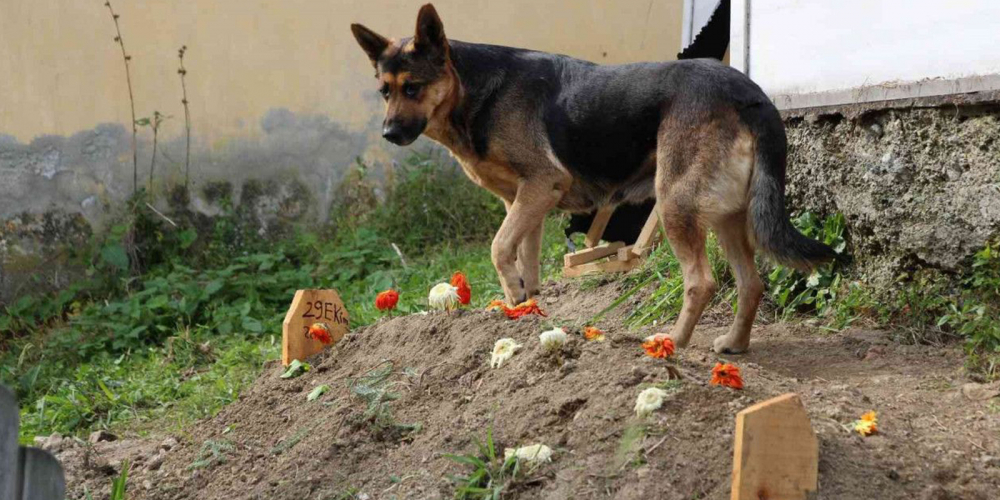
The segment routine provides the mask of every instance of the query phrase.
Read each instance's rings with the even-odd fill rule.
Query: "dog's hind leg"
[[[517,266],[527,298],[530,298],[539,294],[540,290],[540,255],[544,223],[544,215],[543,219],[537,223],[535,227],[529,231],[519,245],[517,255]]]
[[[713,225],[715,232],[735,275],[738,291],[738,306],[735,319],[728,334],[714,339],[714,352],[734,354],[745,352],[749,345],[751,329],[765,287],[759,276],[754,260],[754,251],[747,234],[748,228],[746,212],[742,212],[728,217]]]
[[[528,277],[522,286],[521,274],[516,263],[520,246],[533,232],[537,232],[539,241],[541,236],[541,224],[548,212],[554,208],[566,191],[557,181],[541,175],[536,178],[520,179],[515,199],[493,241],[491,249],[492,260],[499,276],[506,300],[512,306],[528,298],[524,287],[533,285],[536,289],[538,285],[537,271],[539,267],[538,260],[538,251],[524,252],[522,268],[536,273],[533,284]],[[537,248],[541,243],[532,241],[527,248]]]
[[[687,347],[694,329],[704,309],[716,291],[717,287],[712,276],[711,267],[705,250],[706,232],[698,217],[687,208],[679,206],[666,199],[661,208],[661,216],[668,240],[681,267],[683,278],[684,292],[681,312],[671,331],[670,336],[678,347]]]

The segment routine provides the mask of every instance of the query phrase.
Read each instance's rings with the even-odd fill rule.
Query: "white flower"
[[[567,340],[567,333],[561,328],[554,328],[554,329],[541,333],[539,337],[540,342],[543,348],[544,349],[549,352],[555,352],[560,350]]]
[[[518,460],[524,461],[531,465],[536,466],[542,463],[550,462],[553,452],[551,448],[543,444],[535,444],[533,445],[525,446],[514,449],[510,448],[506,448],[504,452],[504,459],[507,460],[512,456],[516,456]]]
[[[503,338],[496,341],[492,352],[491,361],[491,366],[494,368],[498,368],[507,360],[511,358],[516,351],[522,347],[522,345],[518,344],[512,338]]]
[[[431,289],[428,297],[429,305],[436,309],[450,310],[458,306],[459,301],[459,297],[457,292],[458,288],[447,283],[439,283]]]
[[[637,398],[635,406],[636,415],[641,418],[647,416],[654,411],[662,406],[664,397],[668,394],[666,390],[652,387],[642,391]]]

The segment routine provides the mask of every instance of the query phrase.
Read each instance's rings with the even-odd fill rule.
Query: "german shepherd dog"
[[[564,56],[516,48],[447,40],[441,19],[430,3],[419,10],[414,37],[392,40],[356,23],[350,29],[374,66],[378,88],[386,103],[382,137],[397,145],[408,145],[423,134],[450,149],[472,181],[503,199],[508,212],[493,241],[490,253],[508,303],[517,303],[539,293],[539,257],[544,217],[555,207],[580,214],[607,205],[642,202],[654,197],[669,242],[682,267],[684,286],[682,312],[669,333],[678,347],[687,346],[697,321],[716,290],[705,249],[707,229],[714,230],[735,275],[738,289],[738,310],[730,331],[713,342],[716,353],[741,353],[748,348],[751,328],[764,288],[754,263],[755,248],[782,264],[808,270],[836,255],[830,248],[801,234],[790,224],[785,208],[786,135],[779,113],[761,89],[738,70],[705,59],[604,66]]]

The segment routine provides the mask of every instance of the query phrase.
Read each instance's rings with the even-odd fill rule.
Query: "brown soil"
[[[434,313],[388,319],[351,333],[336,349],[310,360],[315,369],[296,379],[280,379],[281,365],[270,363],[253,387],[218,415],[191,428],[170,451],[161,451],[164,436],[97,444],[95,456],[116,466],[125,457],[133,461],[130,499],[336,499],[354,487],[362,499],[446,499],[454,493],[447,476],[467,472],[442,455],[474,451],[473,438],[483,439],[491,425],[499,448],[544,442],[556,451],[553,461],[512,483],[506,498],[724,499],[729,497],[734,415],[742,408],[786,392],[800,393],[820,441],[819,499],[994,499],[1000,484],[1000,399],[974,399],[964,396],[961,348],[898,344],[885,332],[854,329],[836,333],[789,322],[757,326],[749,355],[719,357],[708,350],[714,337],[723,333],[731,317],[723,307],[709,312],[699,326],[693,347],[678,352],[675,363],[685,377],[679,389],[647,420],[648,432],[626,456],[619,452],[624,431],[637,422],[632,407],[642,387],[668,379],[667,362],[645,357],[637,341],[654,330],[626,331],[620,327],[625,305],[601,322],[610,339],[603,343],[588,342],[572,334],[561,362],[541,354],[536,335],[556,323],[576,326],[611,302],[619,293],[614,282],[585,292],[573,284],[552,283],[541,300],[550,317],[509,320],[494,312]],[[388,360],[392,362],[394,388],[402,397],[390,404],[395,422],[421,424],[421,430],[401,437],[395,432],[380,432],[363,422],[364,403],[350,394],[347,382]],[[77,499],[84,484],[106,497],[109,470],[84,467],[79,446],[60,453]],[[712,365],[725,357],[741,367],[746,388],[741,392],[708,384]],[[525,347],[500,369],[490,369],[488,358],[494,342],[501,337],[514,338]],[[880,434],[862,439],[848,425],[871,409],[878,410]],[[192,468],[206,442],[231,444],[222,463]],[[319,383],[333,388],[318,401],[306,402],[306,395]]]

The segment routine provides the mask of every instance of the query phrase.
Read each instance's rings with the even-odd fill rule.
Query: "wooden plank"
[[[619,251],[625,244],[622,242],[614,242],[588,248],[564,255],[564,266],[569,267],[589,262],[612,255]]]
[[[37,448],[21,447],[20,451],[23,482],[21,500],[64,500],[66,487],[64,474],[60,464],[56,458],[46,451]]]
[[[640,261],[636,260],[632,260],[624,262],[616,260],[611,261],[590,263],[569,267],[564,267],[563,276],[568,278],[577,277],[589,274],[600,273],[606,273],[625,272],[635,268],[639,265]]]
[[[634,245],[629,245],[618,249],[617,254],[617,260],[623,262],[631,260],[637,256],[632,252]]]
[[[282,364],[288,366],[294,359],[302,360],[321,351],[326,347],[322,342],[307,335],[309,326],[320,321],[329,325],[334,346],[347,332],[349,327],[348,314],[336,290],[308,289],[297,291],[283,321]]]
[[[731,500],[804,500],[817,491],[818,469],[818,442],[807,413],[798,395],[790,393],[754,405],[739,412],[736,417],[736,426],[732,480]]]
[[[638,238],[633,246],[633,254],[640,256],[655,244],[655,239],[658,238],[660,226],[659,221],[658,211],[654,208],[642,229]]]
[[[589,248],[595,247],[601,239],[606,228],[610,218],[614,211],[614,206],[602,206],[597,212],[591,226],[586,235],[585,240],[585,245]]]
[[[17,401],[13,393],[7,387],[0,385],[0,499],[13,499],[18,492],[20,480],[18,450],[19,418]]]

